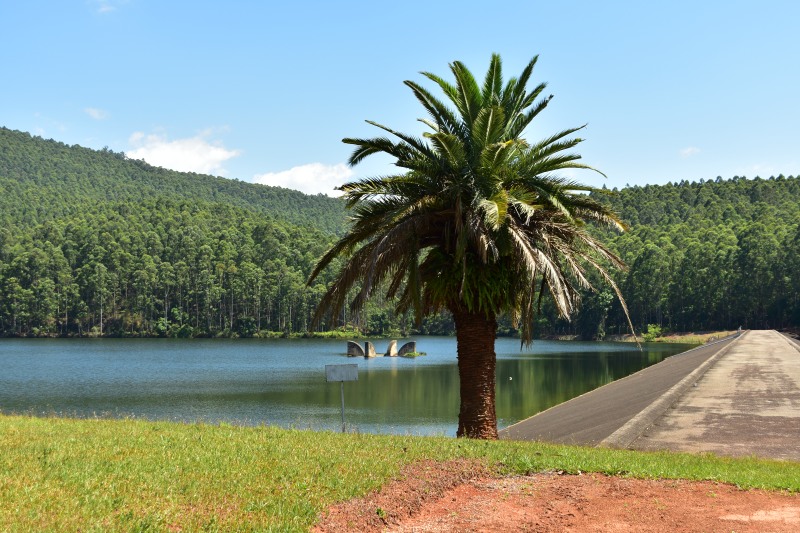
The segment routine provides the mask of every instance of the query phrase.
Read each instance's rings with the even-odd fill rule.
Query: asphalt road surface
[[[737,338],[731,337],[712,344],[708,344],[668,358],[657,364],[558,405],[500,431],[500,438],[512,440],[526,440],[578,445],[595,446],[612,436],[655,402],[662,398],[688,376],[711,358],[727,348]],[[630,441],[640,435],[634,433],[630,435]],[[627,443],[623,441],[619,447],[627,447]]]
[[[800,347],[792,340],[770,329],[748,332],[700,378],[697,384],[680,397],[671,407],[627,447],[644,450],[665,449],[692,452],[707,452],[729,456],[755,456],[786,460],[800,461]]]

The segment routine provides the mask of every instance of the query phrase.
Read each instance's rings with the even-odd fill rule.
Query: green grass
[[[736,330],[724,331],[702,332],[695,333],[691,332],[677,333],[672,333],[666,334],[652,338],[647,342],[691,344],[700,345],[735,334]],[[633,335],[628,334],[624,335],[613,335],[608,337],[607,340],[627,342],[635,342],[636,340]],[[641,341],[645,340],[642,335],[638,338]]]
[[[720,331],[701,333],[694,333],[672,334],[662,336],[655,339],[655,342],[676,343],[698,344],[698,345],[707,343],[727,337],[737,333],[736,329],[731,331]]]
[[[782,489],[800,492],[800,463],[662,453],[646,453],[511,442],[488,442],[425,437],[364,435],[231,426],[138,421],[47,419],[0,415],[0,531],[306,531],[331,503],[367,493],[396,475],[404,464],[422,459],[480,458],[502,473],[513,474],[553,470],[599,472],[646,478],[679,478],[713,480],[750,488]]]

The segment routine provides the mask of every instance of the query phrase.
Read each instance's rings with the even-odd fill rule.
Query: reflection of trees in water
[[[334,429],[339,425],[340,391],[339,383],[325,383],[324,364],[355,361],[335,355],[342,343],[324,341],[284,340],[266,341],[166,341],[154,340],[84,341],[74,340],[35,345],[42,352],[32,359],[28,354],[33,345],[25,341],[10,341],[5,346],[4,372],[0,376],[0,407],[7,412],[54,413],[72,416],[123,416],[192,421],[199,420]],[[417,359],[380,358],[368,361],[359,360],[359,381],[344,384],[347,425],[358,430],[403,433],[453,433],[459,402],[459,385],[452,338],[423,338],[419,346],[430,354]],[[674,345],[649,345],[642,354],[632,344],[535,342],[532,353],[520,353],[518,341],[500,343],[497,371],[497,412],[502,427],[645,367],[682,349]],[[41,381],[33,384],[29,376],[37,375]]]
[[[652,351],[591,352],[508,358],[500,358],[497,362],[497,417],[506,425],[517,421],[654,364],[672,354],[676,347],[660,348]],[[347,408],[358,412],[364,423],[375,423],[396,426],[418,423],[423,420],[430,424],[451,423],[459,405],[459,386],[455,357],[451,365],[396,365],[388,369],[373,369],[360,371],[358,382],[345,386],[345,401]],[[303,392],[302,402],[338,405],[340,391],[338,387],[324,387],[323,398],[316,397],[320,390],[309,389]]]
[[[498,359],[497,384],[497,401],[498,417],[508,424],[515,422],[601,386],[636,372],[660,361],[674,352],[659,349],[645,352],[592,352],[535,358]]]

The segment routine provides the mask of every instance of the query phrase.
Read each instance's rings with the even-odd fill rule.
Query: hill
[[[617,280],[624,293],[637,329],[645,330],[650,323],[660,328],[680,331],[747,328],[787,328],[800,326],[800,178],[780,176],[767,178],[738,178],[629,187],[596,196],[611,204],[631,227],[624,235],[604,235],[631,268],[628,273],[618,275]],[[615,331],[624,331],[625,325],[619,307],[609,306],[609,323]],[[590,306],[597,298],[589,297]]]
[[[301,333],[307,331],[311,315],[329,279],[330,271],[309,288],[304,285],[313,264],[344,229],[345,212],[340,200],[216,177],[164,170],[107,150],[91,150],[0,128],[0,335],[49,335],[244,336]],[[767,179],[745,177],[630,187],[594,194],[617,210],[631,227],[627,233],[600,235],[631,267],[613,275],[626,299],[638,332],[703,330],[800,327],[800,178],[780,176]],[[576,335],[592,339],[629,330],[623,313],[610,289],[584,292],[581,311],[571,323],[559,319],[546,299],[537,323],[538,335]],[[343,314],[321,324],[322,331],[353,323],[372,336],[410,328],[408,317],[395,316],[389,303],[376,298],[358,318]],[[421,333],[446,334],[453,332],[453,321],[445,314],[425,320]],[[509,319],[501,319],[499,334],[515,334]]]
[[[267,186],[200,174],[179,172],[152,166],[141,160],[127,159],[124,154],[104,149],[99,151],[32,136],[27,133],[0,128],[0,219],[5,227],[18,226],[28,227],[76,213],[86,206],[104,202],[145,202],[157,199],[175,201],[217,203],[238,207],[295,225],[313,227],[324,232],[333,234],[342,232],[344,221],[343,203],[339,200],[322,195],[311,196],[289,189]]]
[[[310,268],[344,226],[344,209],[340,200],[209,176],[168,171],[107,150],[97,151],[33,137],[25,133],[0,128],[0,335],[166,335],[171,336],[252,335],[260,331],[304,331],[325,278],[312,287],[304,286]]]

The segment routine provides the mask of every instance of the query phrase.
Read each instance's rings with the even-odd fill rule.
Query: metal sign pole
[[[344,407],[344,381],[340,381],[341,389],[341,413],[342,429],[342,433],[346,433],[345,428]]]
[[[344,414],[344,381],[358,381],[358,365],[354,364],[346,364],[344,365],[326,365],[326,381],[331,382],[340,381],[341,409],[341,414],[342,432],[345,433],[346,429]]]

